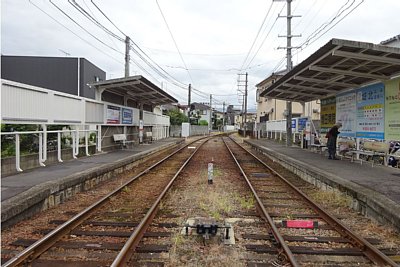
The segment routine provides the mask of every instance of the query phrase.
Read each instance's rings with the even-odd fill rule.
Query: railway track
[[[28,263],[33,266],[237,266],[324,266],[328,263],[334,266],[398,266],[371,244],[380,242],[371,238],[366,242],[343,226],[341,222],[331,217],[315,204],[311,203],[304,194],[252,154],[231,139],[215,137],[194,142],[177,151],[175,156],[156,163],[107,196],[107,200],[103,200],[78,214],[70,221],[53,221],[53,225],[60,225],[55,231],[50,229],[43,240],[18,240],[15,245],[29,246],[26,250],[3,266],[15,266]],[[218,228],[217,234],[198,232],[202,227],[212,225]],[[208,169],[211,162],[213,166],[213,183],[208,182]]]
[[[161,195],[166,192],[176,176],[183,168],[197,150],[187,148],[193,144],[197,147],[207,140],[203,138],[180,148],[143,171],[100,200],[76,215],[68,221],[53,221],[52,224],[59,225],[56,229],[52,230],[39,240],[18,240],[12,245],[28,247],[1,266],[17,266],[27,264],[34,266],[109,266],[117,256],[119,251],[125,249],[122,245],[129,241],[133,229],[143,229],[143,219],[151,217],[147,212],[151,207],[153,202],[161,200]],[[151,193],[147,195],[146,199],[141,199],[141,193],[150,189]],[[132,235],[138,235],[135,230]]]
[[[318,256],[323,255],[323,262],[335,261],[335,257],[340,257],[340,261],[347,264],[354,264],[386,266],[399,266],[366,240],[352,231],[310,199],[293,184],[272,169],[256,156],[233,140],[226,137],[225,141],[230,151],[248,184],[255,196],[259,211],[271,227],[272,235],[251,236],[257,239],[273,240],[277,244],[279,252],[284,254],[287,261],[293,266],[313,265]],[[264,253],[274,249],[258,245],[252,245],[247,248]]]

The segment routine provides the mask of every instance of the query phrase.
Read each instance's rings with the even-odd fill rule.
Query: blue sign
[[[298,130],[299,132],[302,131],[306,128],[306,124],[308,120],[308,118],[306,117],[302,117],[304,118],[298,118]]]
[[[291,129],[292,127],[292,129],[296,129],[296,119],[292,119]]]
[[[133,111],[132,109],[122,108],[122,124],[133,124]]]

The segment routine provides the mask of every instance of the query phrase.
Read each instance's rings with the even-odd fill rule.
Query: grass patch
[[[318,191],[310,193],[310,195],[313,199],[315,201],[325,205],[329,205],[339,207],[349,207],[352,201],[351,197],[346,195],[337,193],[333,191],[322,191],[318,190]]]

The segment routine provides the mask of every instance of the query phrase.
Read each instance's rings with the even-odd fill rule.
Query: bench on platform
[[[374,157],[383,157],[383,162],[385,166],[387,166],[387,162],[389,150],[389,143],[383,142],[379,142],[368,141],[364,142],[363,147],[361,150],[354,150],[349,153],[351,153],[351,157],[352,163],[354,160],[356,156],[357,158],[357,155],[363,155],[367,157],[367,160],[370,156],[372,159],[372,166],[374,166]],[[363,158],[359,159],[361,164],[363,163]]]
[[[130,144],[134,144],[134,141],[128,141],[127,138],[126,134],[114,134],[113,137],[115,143],[119,145],[121,149],[123,148],[127,148],[127,145]]]
[[[145,133],[146,137],[146,141],[149,143],[152,143],[153,139],[152,132],[147,132]]]
[[[350,158],[353,154],[353,151],[356,151],[356,144],[355,140],[349,139],[339,139],[337,143],[337,152],[341,159],[346,156],[350,156]]]
[[[314,144],[316,143],[310,145],[311,150],[314,151],[318,152],[318,153],[322,154],[323,151],[326,150],[327,146],[327,138],[322,136],[317,139],[319,143],[318,144]]]

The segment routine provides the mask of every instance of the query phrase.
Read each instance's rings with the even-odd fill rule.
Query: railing
[[[71,145],[73,158],[77,158],[79,151],[79,143],[80,133],[84,133],[84,140],[85,154],[90,157],[89,150],[89,133],[92,132],[98,133],[96,130],[68,130],[50,131],[44,130],[42,131],[36,131],[14,132],[1,132],[1,136],[15,136],[15,164],[17,172],[21,172],[23,171],[20,166],[20,159],[21,155],[20,150],[20,135],[33,134],[38,135],[39,139],[38,147],[39,151],[38,152],[39,162],[40,166],[45,166],[45,162],[47,159],[47,135],[50,133],[57,133],[57,158],[59,162],[63,162],[61,155],[61,133],[69,133],[72,139],[72,143]],[[96,146],[98,151],[102,150],[101,149],[100,141],[100,137],[97,133],[97,141]]]

